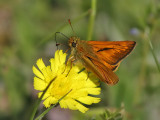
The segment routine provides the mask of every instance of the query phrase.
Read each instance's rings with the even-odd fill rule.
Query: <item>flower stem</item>
[[[145,37],[147,39],[150,47],[150,49],[154,59],[159,72],[160,72],[160,65],[159,66],[158,60],[154,52],[154,48],[153,48],[152,42],[151,42],[150,35],[149,35],[148,29],[146,29],[147,32],[145,33]],[[147,33],[148,32],[148,33]]]
[[[30,119],[31,120],[33,120],[37,110],[41,101],[40,97],[36,102],[33,109]]]
[[[59,99],[57,103],[51,106],[47,109],[34,120],[41,120],[44,116],[45,115],[53,108],[58,105],[61,100],[71,92],[71,89],[69,92]]]
[[[46,88],[41,96],[36,102],[34,106],[33,111],[31,115],[30,120],[33,120],[37,110],[39,106],[44,95],[53,81],[57,78],[56,77],[52,79]]]
[[[96,8],[97,0],[92,0],[91,3],[91,12],[89,20],[88,30],[87,41],[90,40],[91,40],[93,32],[94,22],[95,22]]]

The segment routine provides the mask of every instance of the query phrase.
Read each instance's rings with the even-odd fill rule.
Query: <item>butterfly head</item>
[[[73,36],[74,37],[70,37],[69,41],[69,45],[72,49],[73,48],[77,47],[77,44],[80,39],[81,38],[77,37]]]

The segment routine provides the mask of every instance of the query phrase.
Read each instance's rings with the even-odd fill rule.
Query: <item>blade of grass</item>
[[[146,28],[145,37],[146,41],[147,39],[150,47],[150,49],[154,59],[159,72],[160,72],[160,66],[158,62],[158,60],[155,54],[153,46],[150,38],[149,30],[150,29]]]
[[[95,20],[96,12],[96,8],[97,0],[92,0],[91,3],[91,12],[89,20],[88,31],[87,37],[87,41],[91,40],[92,37],[94,24]]]
[[[62,30],[68,26],[69,26],[69,24],[65,24],[59,28],[55,31],[53,32],[44,39],[41,40],[37,46],[38,47],[39,47],[46,42],[54,38],[55,34],[55,32],[58,32]],[[86,16],[90,13],[90,10],[87,10],[87,11],[83,13],[79,16],[73,20],[72,19],[72,24],[76,23],[77,22]]]
[[[136,87],[134,97],[134,101],[133,101],[136,106],[137,103],[138,105],[141,100],[142,92],[143,94],[144,85],[146,81],[145,82],[146,70],[147,68],[146,67],[147,63],[146,62],[147,55],[149,51],[149,47],[147,41],[145,39],[145,32],[145,31],[141,33],[143,34],[141,34],[143,46],[141,46],[142,52],[142,57],[141,61],[140,70],[139,74],[138,83]]]
[[[47,109],[40,115],[34,120],[41,120],[44,116],[45,115],[53,108],[59,104],[59,102],[71,92],[71,89],[69,92],[59,99],[57,103],[51,106]]]
[[[39,106],[44,95],[53,81],[57,78],[56,77],[52,79],[46,88],[41,96],[36,102],[34,106],[33,111],[31,115],[30,120],[33,120],[37,110]]]

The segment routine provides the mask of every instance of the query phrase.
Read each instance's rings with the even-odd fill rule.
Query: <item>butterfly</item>
[[[71,55],[69,59],[71,61],[78,60],[84,65],[87,70],[92,72],[102,81],[110,85],[112,85],[116,84],[119,80],[118,76],[113,72],[116,71],[119,66],[121,61],[132,51],[135,46],[136,42],[134,41],[88,41],[80,40],[80,38],[78,37],[72,36],[74,37],[70,37],[69,41],[69,45],[71,48]]]
[[[112,85],[116,84],[119,80],[118,76],[114,73],[117,69],[119,67],[120,63],[126,56],[130,54],[130,53],[133,49],[135,47],[136,43],[135,41],[90,41],[80,40],[80,38],[75,36],[73,36],[69,38],[68,45],[70,46],[71,50],[71,54],[68,60],[69,61],[73,62],[73,61],[77,60],[81,62],[87,70],[92,72],[102,81],[110,85]],[[70,20],[69,19],[70,26],[71,24]],[[73,30],[72,26],[71,25],[72,30]],[[65,34],[60,33],[63,35]]]

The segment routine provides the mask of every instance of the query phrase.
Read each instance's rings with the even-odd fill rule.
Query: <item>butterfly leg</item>
[[[64,52],[66,53],[71,49],[69,48]]]
[[[87,70],[87,76],[86,81],[89,77],[89,72]]]
[[[65,68],[63,74],[66,70],[67,66],[70,61],[71,63],[71,67],[72,65],[72,64],[75,60],[74,56],[72,56],[66,61],[65,65],[66,63]],[[70,69],[71,69],[71,68],[70,67]],[[70,70],[69,69],[69,71],[70,71]],[[68,75],[68,74],[67,73],[67,75]]]
[[[70,72],[72,68],[73,63],[75,60],[76,59],[72,56],[73,57],[69,58],[70,59],[66,62],[71,61],[71,65],[70,69],[67,74],[66,77],[67,77]]]
[[[89,77],[90,71],[88,70],[86,70],[87,74],[87,76],[86,81]]]

